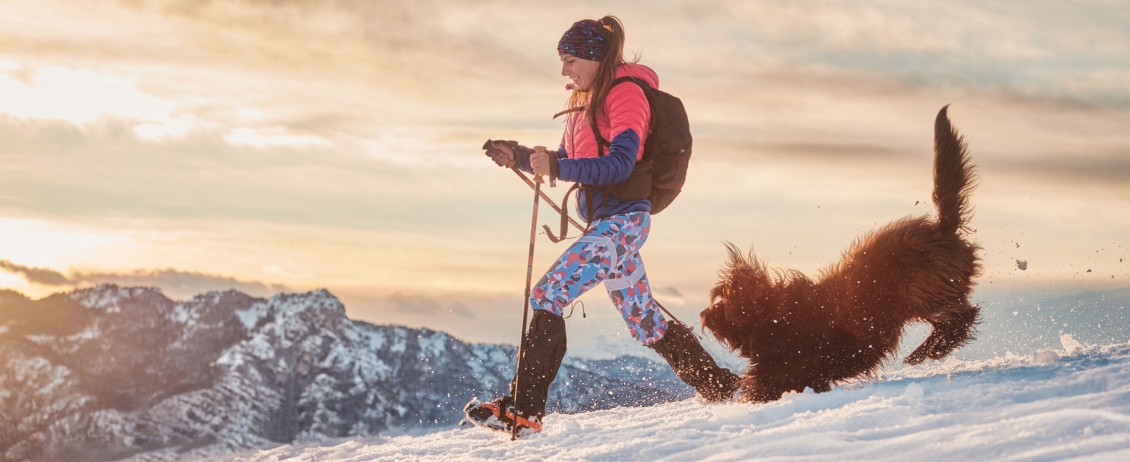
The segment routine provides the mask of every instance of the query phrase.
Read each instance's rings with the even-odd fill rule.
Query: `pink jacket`
[[[605,101],[605,106],[607,117],[597,121],[598,128],[605,140],[612,141],[616,136],[629,129],[634,130],[639,139],[636,157],[637,162],[642,158],[650,115],[649,104],[643,92],[637,85],[626,83],[613,87]],[[561,142],[569,159],[593,158],[598,156],[596,139],[582,111],[570,113],[566,122],[566,129]],[[616,78],[631,76],[643,79],[653,88],[658,89],[659,82],[657,74],[645,65],[629,63],[621,66],[617,72]]]

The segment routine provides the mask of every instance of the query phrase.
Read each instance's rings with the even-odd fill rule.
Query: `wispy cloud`
[[[119,273],[75,271],[65,274],[50,269],[30,267],[5,260],[0,260],[0,269],[23,276],[27,282],[34,284],[61,287],[72,287],[108,283],[131,286],[159,287],[171,296],[185,297],[209,291],[233,289],[256,295],[266,295],[290,290],[287,286],[280,284],[244,281],[231,277],[172,269],[154,270],[140,270]]]
[[[986,162],[986,166],[1016,175],[1046,181],[1050,180],[1056,183],[1066,183],[1082,186],[1087,185],[1093,187],[1097,184],[1109,186],[1125,197],[1130,197],[1130,184],[1126,183],[1130,175],[1130,149],[1107,156],[1082,155],[1063,152],[1060,157],[1043,157],[1032,159],[993,159]]]
[[[70,285],[72,282],[70,278],[58,272],[48,269],[29,267],[17,264],[7,260],[0,260],[0,268],[8,272],[23,276],[30,283],[54,286]]]

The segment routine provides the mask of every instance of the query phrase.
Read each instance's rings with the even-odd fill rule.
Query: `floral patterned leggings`
[[[545,274],[531,291],[531,306],[561,316],[565,307],[581,295],[602,282],[612,301],[626,322],[633,338],[646,345],[651,345],[663,337],[667,330],[667,322],[659,311],[652,296],[642,260],[638,252],[646,240],[650,226],[650,214],[646,212],[634,212],[606,217],[592,223],[589,230],[570,246]]]

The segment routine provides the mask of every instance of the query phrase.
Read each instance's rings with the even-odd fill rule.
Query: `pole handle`
[[[541,174],[535,174],[534,179],[535,183],[545,183],[545,176],[547,175]],[[543,153],[549,155],[545,146],[536,146],[533,148],[536,153]],[[550,183],[550,187],[555,186],[555,181],[551,180]]]

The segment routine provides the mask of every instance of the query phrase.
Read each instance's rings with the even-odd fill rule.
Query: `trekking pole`
[[[518,431],[519,403],[521,362],[523,357],[527,333],[527,323],[530,306],[530,297],[532,281],[532,274],[537,227],[539,200],[542,193],[540,189],[543,179],[539,174],[534,176],[534,198],[527,271],[524,295],[524,304],[520,339],[517,356],[517,362],[514,381],[514,411],[511,440],[516,440]],[[535,147],[535,151],[544,151],[544,147]]]

